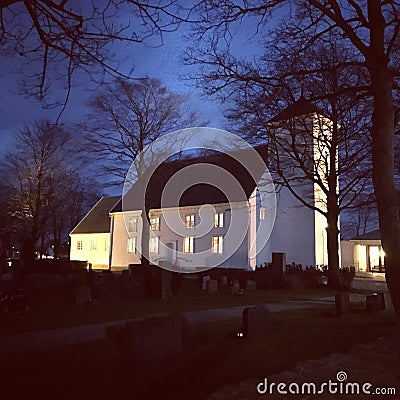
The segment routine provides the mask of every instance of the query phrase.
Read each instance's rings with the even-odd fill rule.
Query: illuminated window
[[[151,237],[150,240],[150,253],[157,254],[158,254],[159,250],[158,243],[158,237]]]
[[[133,238],[128,238],[128,253],[136,253],[136,239],[135,237]]]
[[[223,227],[224,223],[223,213],[216,213],[214,219],[214,227]]]
[[[151,228],[153,231],[157,231],[160,230],[160,218],[158,217],[153,217],[155,218],[150,218],[150,224]]]
[[[195,215],[186,215],[185,219],[185,223],[187,228],[191,228],[195,226]]]
[[[83,248],[83,241],[79,241],[81,240],[77,241],[77,250],[82,250]]]
[[[266,209],[263,207],[261,207],[260,210],[260,219],[263,220],[266,218]]]
[[[183,252],[186,253],[193,253],[194,251],[194,238],[192,237],[185,237],[183,243]]]
[[[130,218],[128,222],[128,231],[131,232],[137,232],[137,227],[138,221],[137,217],[133,217],[135,218]]]
[[[213,236],[212,239],[212,253],[217,254],[222,254],[223,250],[223,237],[221,236]]]

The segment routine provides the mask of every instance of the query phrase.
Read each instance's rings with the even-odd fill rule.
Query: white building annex
[[[120,196],[104,197],[100,199],[74,229],[70,232],[70,260],[81,261],[85,261],[91,264],[96,269],[108,269],[110,262],[110,221],[109,212],[114,205],[120,200]]]
[[[258,252],[256,256],[250,252],[250,245],[255,240],[256,230],[262,219],[266,218],[266,209],[259,205],[257,185],[240,164],[227,155],[221,153],[209,154],[169,162],[163,165],[150,181],[147,196],[150,223],[154,236],[149,240],[150,260],[156,262],[163,260],[171,262],[185,270],[190,271],[197,252],[211,251],[210,262],[217,264],[219,259],[223,260],[229,248],[226,237],[230,224],[232,207],[238,207],[242,210],[243,220],[249,227],[242,241],[233,254],[221,263],[217,267],[251,269],[272,261],[272,252],[286,252],[286,262],[314,266],[327,264],[325,219],[318,212],[306,207],[285,188],[280,189],[277,195],[276,220],[269,240]],[[130,208],[122,207],[122,197],[103,197],[92,209],[70,234],[71,238],[70,259],[90,262],[95,269],[109,268],[113,270],[127,269],[130,264],[140,264],[140,258],[142,221],[140,208],[133,204]],[[238,198],[230,205],[225,195],[213,186],[205,184],[195,184],[183,193],[179,201],[179,205],[174,204],[161,206],[161,195],[166,183],[175,173],[193,163],[203,163],[217,165],[232,174],[243,188],[245,198]],[[205,203],[214,206],[213,227],[200,238],[196,233],[200,219],[199,210]],[[177,212],[185,225],[185,233],[179,236],[171,230],[166,220],[168,213]],[[304,109],[293,107],[282,113],[282,117],[289,118],[304,114]],[[317,192],[312,183],[304,185],[304,193],[313,193],[315,203],[319,201]],[[313,130],[317,125],[312,120],[317,117],[315,111],[307,109],[307,117]],[[268,157],[266,146],[260,146],[255,149],[265,161]]]
[[[380,230],[378,229],[354,237],[347,241],[342,242],[342,266],[354,267],[357,272],[378,275],[385,272],[385,254],[382,247],[380,234]]]

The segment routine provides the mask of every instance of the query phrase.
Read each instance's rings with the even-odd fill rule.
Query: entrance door
[[[384,258],[382,248],[382,246],[376,245],[370,245],[372,246],[368,246],[368,255],[369,267],[370,271],[382,272],[384,269]]]

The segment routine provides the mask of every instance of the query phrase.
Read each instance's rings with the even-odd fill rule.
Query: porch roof
[[[380,241],[381,239],[380,230],[378,229],[373,231],[365,233],[366,234],[356,236],[356,237],[349,239],[352,241],[369,241],[373,240],[376,241]]]

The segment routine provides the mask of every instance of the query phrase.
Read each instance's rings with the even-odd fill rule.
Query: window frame
[[[160,217],[158,216],[156,217],[151,217],[150,220],[150,227],[152,231],[159,231],[160,229]]]
[[[214,215],[214,228],[223,228],[224,226],[224,213],[222,212],[216,212]]]
[[[194,237],[192,236],[187,236],[183,238],[183,253],[188,254],[193,254],[194,252]]]
[[[133,218],[129,218],[128,223],[128,232],[137,233],[138,223],[138,218],[136,217],[131,217]]]
[[[194,228],[195,224],[195,214],[187,214],[185,217],[185,224],[186,228]]]
[[[215,235],[217,236],[212,236],[211,245],[211,252],[214,254],[223,254],[223,238],[225,238],[221,235]]]
[[[130,254],[135,254],[137,253],[136,244],[136,237],[129,237],[128,239],[128,243],[127,252]]]
[[[152,254],[159,254],[159,237],[155,236],[151,236],[149,240],[149,252]]]

